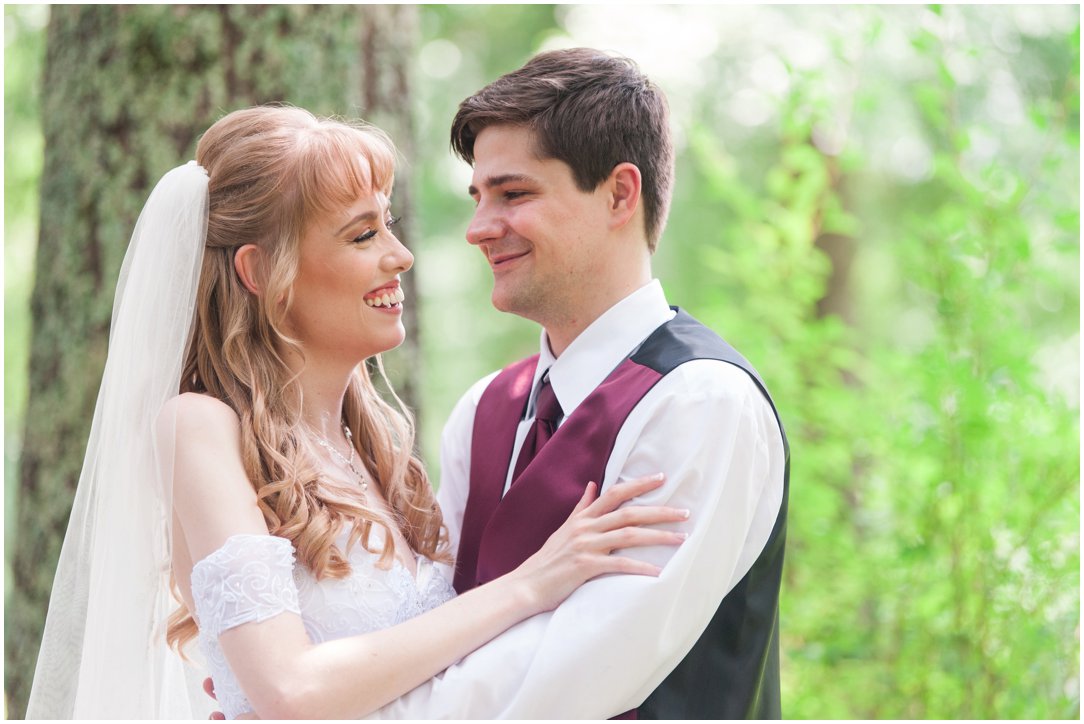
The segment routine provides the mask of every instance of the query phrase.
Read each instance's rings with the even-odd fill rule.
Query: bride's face
[[[413,257],[391,231],[394,222],[388,197],[379,192],[374,192],[333,213],[318,216],[302,234],[298,274],[292,286],[293,300],[286,319],[290,334],[301,341],[308,356],[315,357],[328,356],[355,362],[398,346],[406,336],[402,321],[403,297],[399,276],[413,265]]]

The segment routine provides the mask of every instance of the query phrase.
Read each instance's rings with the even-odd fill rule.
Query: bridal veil
[[[26,718],[206,718],[214,704],[200,689],[202,675],[165,645],[166,619],[176,604],[170,592],[171,507],[173,444],[156,445],[156,426],[161,440],[173,440],[171,421],[157,419],[164,403],[177,394],[183,360],[192,325],[207,228],[208,176],[194,161],[169,171],[155,187],[141,213],[121,268],[115,297],[107,359],[82,470],[56,574]]]

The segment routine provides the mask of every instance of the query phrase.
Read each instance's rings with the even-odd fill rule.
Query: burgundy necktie
[[[535,418],[525,438],[513,472],[512,485],[516,482],[520,475],[542,447],[550,438],[556,430],[558,423],[563,416],[563,412],[550,384],[547,373],[542,379],[535,403]]]

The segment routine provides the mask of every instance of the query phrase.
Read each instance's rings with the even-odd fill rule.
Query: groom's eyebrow
[[[509,173],[488,177],[481,183],[485,188],[490,189],[510,183],[529,183],[535,180],[528,175],[516,173]],[[477,187],[472,184],[468,189],[468,194],[473,197],[477,196],[479,192]]]

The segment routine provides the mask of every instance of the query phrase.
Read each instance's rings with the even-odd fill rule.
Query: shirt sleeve
[[[639,548],[620,553],[666,565],[658,578],[628,575],[606,576],[587,582],[554,611],[524,621],[374,715],[379,718],[607,718],[638,706],[681,660],[706,627],[726,593],[746,574],[765,544],[782,501],[784,458],[781,436],[772,409],[745,372],[724,362],[700,360],[684,364],[666,377],[639,403],[622,427],[609,462],[604,486],[660,471],[668,474],[665,486],[632,502],[690,508],[692,518],[679,526],[691,535],[675,552],[671,547]]]

